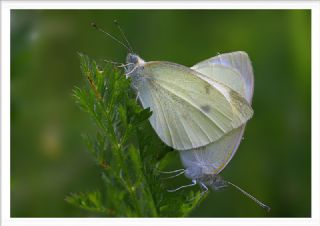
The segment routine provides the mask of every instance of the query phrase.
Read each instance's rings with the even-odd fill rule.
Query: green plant
[[[85,143],[94,160],[100,168],[104,186],[93,192],[71,194],[65,200],[76,206],[96,213],[103,216],[128,217],[176,217],[187,216],[199,204],[200,198],[199,191],[187,190],[177,192],[173,195],[168,193],[165,184],[166,180],[161,179],[159,171],[167,165],[173,150],[163,144],[153,131],[148,120],[152,113],[149,109],[143,109],[136,103],[136,94],[130,89],[130,80],[126,79],[125,75],[115,68],[106,67],[101,71],[96,63],[87,56],[79,53],[82,73],[86,80],[86,86],[82,88],[76,87],[73,92],[75,100],[82,110],[87,113],[96,126],[96,134],[92,136],[84,136]]]

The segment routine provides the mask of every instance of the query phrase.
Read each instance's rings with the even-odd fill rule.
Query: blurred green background
[[[116,43],[90,27],[90,23],[94,21],[112,34],[120,34],[112,20],[118,20],[137,53],[146,60],[166,60],[189,66],[220,53],[242,50],[247,52],[252,60],[255,76],[255,90],[253,102],[254,116],[249,122],[245,134],[245,138],[234,158],[221,174],[225,178],[242,187],[273,208],[267,216],[263,210],[236,190],[229,189],[219,192],[211,192],[209,196],[193,213],[192,217],[311,217],[311,12],[306,10],[122,10],[13,10],[11,14],[11,217],[82,217],[95,216],[89,212],[78,209],[65,202],[64,198],[71,192],[90,191],[101,185],[99,171],[86,151],[80,135],[91,130],[92,126],[87,116],[76,107],[71,96],[72,88],[83,84],[77,52],[82,52],[102,63],[103,59],[124,62],[126,50]],[[190,183],[182,176],[177,184]],[[178,156],[174,167],[181,166]]]

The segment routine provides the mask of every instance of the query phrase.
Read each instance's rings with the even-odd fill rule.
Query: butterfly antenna
[[[243,189],[236,185],[228,181],[227,182],[227,183],[235,188],[251,199],[256,202],[259,206],[263,208],[268,212],[272,209],[271,208],[263,203],[253,196],[247,192],[243,190]]]
[[[116,38],[107,32],[102,29],[96,25],[97,24],[93,22],[92,21],[91,26],[95,28],[99,31],[103,33],[118,43],[124,47],[130,52],[131,52],[131,49],[126,45]]]
[[[128,47],[130,48],[132,54],[134,52],[132,47],[127,38],[126,37],[126,36],[123,30],[117,20],[114,20],[114,24],[116,25],[120,32],[122,37],[125,41]]]

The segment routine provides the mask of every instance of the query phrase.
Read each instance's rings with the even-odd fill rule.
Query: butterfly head
[[[139,56],[133,53],[128,53],[126,59],[126,63],[138,64],[138,62],[142,60]]]
[[[126,58],[126,73],[127,75],[131,73],[137,69],[145,64],[145,61],[137,55],[133,53],[128,53],[128,54]]]

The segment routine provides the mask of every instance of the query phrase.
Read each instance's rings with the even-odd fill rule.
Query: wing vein
[[[220,126],[216,121],[216,120],[212,118],[205,112],[200,108],[199,108],[191,102],[188,100],[184,98],[180,95],[174,93],[171,89],[164,86],[160,86],[158,83],[157,86],[164,89],[169,92],[173,95],[179,98],[190,105],[191,106],[196,109],[200,111],[203,115],[209,119],[209,121],[213,122],[214,125],[224,133],[228,132],[226,131],[222,128]],[[219,110],[215,108],[216,111],[221,114],[225,117],[232,121],[232,119],[231,119],[223,113],[219,111]],[[164,82],[165,84],[165,81]]]
[[[231,121],[234,119],[232,118],[231,118],[223,112],[221,112],[218,108],[214,108],[216,111]],[[171,90],[167,88],[166,89],[168,92],[169,90],[171,94],[173,94],[178,97],[182,99],[186,102],[190,104],[192,103],[188,101],[188,100],[178,95],[177,95]],[[176,84],[168,83],[168,82],[164,80],[158,79],[158,81],[160,81],[166,84],[174,85]],[[202,109],[192,104],[192,106],[202,112],[207,115],[206,113],[202,111]],[[189,90],[187,90],[191,93],[192,92],[193,94],[197,94],[199,93]],[[177,88],[181,90],[184,90],[179,86],[175,86],[175,88]],[[207,85],[213,86],[210,83],[205,80],[204,81],[209,84]],[[214,82],[216,82],[223,86],[226,86],[221,83],[217,81]],[[202,79],[204,78],[208,78],[205,76],[201,77],[198,77]],[[220,94],[224,96],[224,95],[219,92],[221,91],[218,91]],[[164,86],[159,85],[160,87],[164,87],[165,88]],[[210,118],[209,115],[208,117]]]
[[[154,100],[157,99],[160,107],[160,109],[162,113],[164,119],[166,123],[165,123],[167,128],[170,135],[169,138],[170,136],[171,144],[175,145],[174,144],[172,135],[172,131],[170,129],[167,118],[166,119],[166,114],[164,114],[164,112],[161,101],[160,100],[156,95],[156,94],[153,94],[152,91],[150,93],[151,95]],[[156,99],[155,97],[156,96]]]

